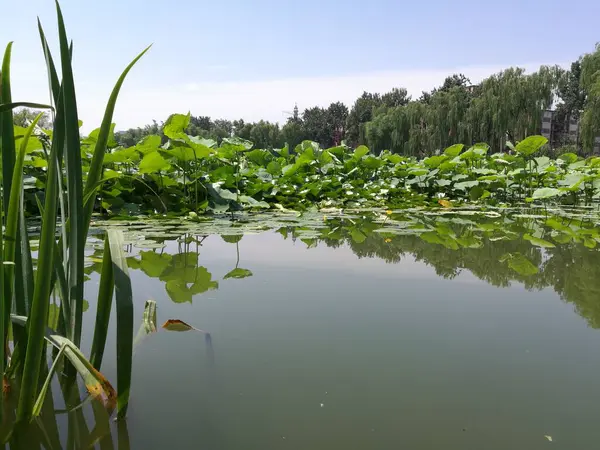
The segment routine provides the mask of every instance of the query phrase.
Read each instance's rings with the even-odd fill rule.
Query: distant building
[[[557,123],[554,119],[555,114],[555,110],[545,110],[542,116],[541,129],[540,134],[548,139],[551,144],[556,142],[567,143],[577,145],[579,142],[579,120],[570,117],[568,124],[568,130],[566,130],[567,135],[565,136],[563,131],[557,127]],[[600,135],[595,140],[593,151],[595,154],[600,153]]]
[[[542,136],[547,137],[548,141],[552,142],[553,132],[552,134],[553,128],[553,121],[554,111],[550,110],[545,110],[542,115],[541,132],[540,132]]]

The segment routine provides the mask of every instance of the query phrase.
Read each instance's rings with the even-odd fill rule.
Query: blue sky
[[[283,112],[291,110],[295,101],[302,108],[341,100],[349,104],[364,90],[385,91],[394,86],[406,86],[413,95],[440,84],[448,73],[462,71],[476,81],[505,67],[518,65],[533,70],[541,64],[568,64],[583,53],[592,51],[600,36],[597,19],[600,15],[600,2],[596,0],[548,1],[531,0],[492,2],[484,0],[424,0],[413,2],[382,0],[363,2],[312,0],[289,2],[262,0],[255,1],[127,0],[61,0],[70,38],[75,41],[74,65],[81,115],[88,130],[99,124],[107,97],[122,68],[146,45],[155,43],[150,52],[133,71],[127,81],[115,115],[118,128],[141,125],[154,119],[163,120],[173,111],[230,118],[285,120]],[[12,74],[15,100],[43,101],[47,98],[46,77],[36,24],[36,15],[40,16],[51,42],[56,42],[54,2],[50,0],[31,0],[25,5],[14,0],[1,0],[3,14],[13,19],[0,29],[0,45],[14,41]]]

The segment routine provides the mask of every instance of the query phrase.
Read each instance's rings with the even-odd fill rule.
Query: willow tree
[[[428,125],[429,143],[428,151],[442,150],[447,147],[455,143],[465,143],[471,140],[468,131],[468,127],[465,121],[471,102],[472,96],[466,88],[461,86],[456,86],[446,90],[441,90],[437,92],[430,98],[428,106],[428,114],[426,121]]]
[[[539,133],[543,111],[547,109],[552,105],[554,92],[557,86],[560,72],[558,68],[542,66],[539,71],[527,76],[523,68],[511,68],[490,77],[483,81],[475,90],[475,96],[469,110],[469,116],[467,120],[468,133],[472,141],[481,141],[489,143],[493,148],[502,149],[507,138],[513,141],[522,139],[528,135]]]
[[[373,120],[365,125],[365,135],[367,144],[375,151],[388,149],[395,153],[400,153],[412,156],[418,156],[430,148],[430,138],[426,120],[428,105],[418,102],[411,102],[404,106],[388,109],[385,113],[377,115]]]
[[[476,142],[486,142],[496,149],[503,149],[507,138],[519,141],[528,135],[539,133],[543,111],[551,106],[561,70],[556,67],[542,67],[538,72],[528,75],[521,68],[512,68],[488,78],[475,88],[460,85],[434,91],[425,101],[411,102],[405,105],[381,111],[365,126],[367,143],[375,150],[389,149],[394,152],[417,156],[429,154],[456,143],[472,144]]]
[[[585,55],[581,62],[581,86],[587,94],[583,113],[581,118],[580,127],[582,144],[585,150],[589,152],[593,150],[595,137],[600,136],[600,44],[597,44],[595,52]]]

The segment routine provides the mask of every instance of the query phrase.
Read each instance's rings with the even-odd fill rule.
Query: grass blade
[[[36,109],[49,109],[53,110],[54,108],[50,105],[36,103],[26,102],[7,102],[4,99],[0,104],[0,113],[10,112],[14,109],[21,107],[24,107]]]
[[[114,112],[119,92],[126,77],[129,72],[133,67],[152,46],[148,46],[127,66],[119,78],[111,93],[104,115],[90,165],[84,192],[87,193],[92,191],[94,187],[100,180],[102,176],[103,159],[105,154]],[[85,230],[86,234],[88,229],[95,202],[95,196],[91,196],[89,200],[85,202],[84,217]]]
[[[0,110],[2,117],[2,139],[1,146],[2,152],[3,192],[6,199],[10,198],[10,191],[12,183],[12,171],[15,159],[15,147],[13,121],[12,108],[13,110],[10,76],[10,66],[12,47],[13,42],[9,42],[5,51],[2,64],[0,84],[1,97],[3,110]],[[7,212],[8,204],[9,203],[5,202],[5,213]]]
[[[39,18],[38,19],[38,29],[40,36],[41,41],[47,68],[49,88],[55,105],[59,104],[60,90],[60,84],[53,59]]]
[[[53,287],[56,284],[61,302],[60,309],[62,322],[59,319],[59,330],[61,322],[64,325],[68,320],[70,316],[70,308],[68,300],[68,289],[65,272],[61,258],[61,252],[57,242],[55,243],[54,258],[55,262],[54,267],[54,273],[55,279],[52,283]],[[35,198],[38,206],[40,217],[44,217],[44,208],[38,196],[36,194]]]
[[[2,172],[3,204],[5,217],[8,210],[8,202],[12,181],[12,170],[14,165],[15,153],[15,146],[12,107],[5,106],[12,103],[10,76],[10,63],[12,47],[12,41],[7,46],[4,55],[0,72],[0,102],[5,104],[4,110],[0,110],[0,148],[2,155]],[[9,317],[12,307],[12,297],[5,295],[1,313],[2,317],[0,318],[3,322],[3,333],[8,333],[9,324]],[[10,279],[5,279],[4,286],[11,286],[12,280]],[[3,359],[6,360],[6,355],[3,355]]]
[[[64,355],[73,365],[82,378],[90,395],[103,403],[109,411],[114,410],[117,395],[111,384],[104,375],[95,369],[79,349],[72,341],[60,335],[52,334],[49,328],[43,327],[43,338],[55,347],[63,350]],[[11,315],[10,319],[13,323],[23,327],[27,326],[30,321],[27,317],[15,315]]]
[[[123,234],[121,230],[112,230],[107,230],[113,266],[116,294],[117,328],[117,386],[118,394],[117,405],[118,417],[123,418],[126,414],[129,398],[132,374],[133,338],[133,307],[131,281],[128,272],[125,254],[123,248]]]
[[[110,411],[114,409],[116,397],[116,392],[110,383],[100,372],[95,369],[73,342],[59,335],[51,335],[48,340],[55,346],[65,346],[65,355],[75,367],[77,371],[82,377],[87,389],[91,396],[103,402],[106,408]]]
[[[62,345],[48,373],[44,383],[41,389],[33,409],[33,416],[39,416],[46,397],[46,394],[50,385],[51,380],[55,373],[59,362],[66,349],[66,345]]]
[[[117,421],[117,440],[118,450],[130,450],[131,448],[130,443],[130,439],[128,430],[127,421]]]
[[[19,210],[19,234],[18,236],[20,245],[19,254],[21,260],[17,262],[20,263],[17,267],[17,275],[23,282],[23,289],[22,293],[25,305],[25,314],[28,315],[30,310],[33,296],[34,284],[33,263],[31,254],[31,250],[27,225],[24,214],[25,208],[23,195],[21,195],[21,204]],[[18,290],[15,294],[19,295]]]
[[[54,260],[54,250],[56,246],[55,234],[56,230],[57,196],[57,183],[47,183],[44,209],[38,254],[38,262],[33,297],[29,319],[27,349],[25,357],[21,387],[22,389],[17,412],[17,422],[30,422],[35,399],[35,394],[39,380],[40,362],[45,349],[44,340],[50,297],[52,289],[52,277],[48,275],[52,273]],[[58,171],[56,154],[58,145],[54,139],[49,160],[48,175],[48,180],[55,180]]]
[[[41,414],[43,418],[36,421],[44,438],[43,446],[49,450],[60,450],[62,449],[57,421],[56,413],[54,408],[53,399],[52,388],[49,386],[47,396],[47,401],[43,403]],[[45,364],[42,368],[47,371]]]
[[[8,337],[7,328],[8,322],[7,324],[3,316],[0,320],[0,385],[1,383],[0,392],[0,424],[4,423],[3,419],[4,405],[4,378],[6,363],[6,356],[5,351]],[[4,313],[5,309],[4,282],[4,273],[3,266],[4,268],[3,249],[3,234],[0,229],[0,312]],[[0,196],[0,212],[3,207],[2,196]],[[0,219],[0,227],[2,226],[2,222]]]
[[[65,124],[65,136],[66,146],[64,154],[67,178],[67,194],[69,215],[68,272],[69,300],[71,304],[71,315],[70,322],[67,327],[69,331],[68,336],[76,346],[80,346],[83,310],[84,252],[85,238],[82,216],[79,212],[83,210],[83,200],[82,167],[78,115],[69,44],[60,5],[56,2],[62,74],[62,95]]]
[[[19,151],[14,162],[11,190],[12,194],[8,196],[8,212],[6,216],[5,234],[4,257],[4,262],[14,262],[4,266],[6,284],[4,282],[5,309],[6,303],[11,304],[13,297],[13,282],[18,295],[14,296],[16,314],[23,315],[27,315],[26,299],[23,297],[24,283],[22,276],[15,278],[15,267],[21,264],[20,247],[17,254],[17,244],[19,239],[18,232],[18,228],[22,203],[22,187],[24,159],[27,146],[33,130],[42,116],[41,112],[36,117],[26,131],[21,143]],[[15,330],[14,336],[16,345],[23,346],[25,337],[22,330]],[[18,268],[17,275],[23,275],[22,268]]]
[[[98,370],[100,369],[105,348],[107,334],[114,291],[114,275],[108,235],[105,239],[98,297],[96,319],[90,359],[93,366]]]

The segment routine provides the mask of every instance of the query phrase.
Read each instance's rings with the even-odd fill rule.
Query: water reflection
[[[553,289],[565,301],[571,303],[592,328],[600,328],[600,237],[593,219],[584,216],[462,211],[436,213],[412,212],[317,213],[269,220],[259,217],[242,217],[233,222],[219,219],[193,226],[183,221],[122,226],[128,232],[129,268],[138,272],[138,286],[151,278],[159,281],[174,305],[164,305],[163,311],[185,320],[218,335],[219,364],[215,367],[210,335],[204,334],[205,343],[172,335],[155,338],[137,356],[142,391],[154,393],[137,397],[137,417],[145,417],[141,427],[129,422],[136,448],[143,442],[158,445],[162,423],[184,435],[165,436],[161,448],[173,437],[175,444],[201,439],[210,443],[228,441],[229,445],[207,445],[206,448],[241,448],[240,442],[254,438],[250,446],[276,448],[281,436],[313,437],[292,448],[306,448],[328,433],[336,439],[348,436],[347,446],[362,436],[365,448],[383,448],[368,444],[389,421],[389,429],[380,442],[396,438],[398,424],[405,424],[404,434],[422,428],[428,434],[432,423],[443,428],[457,416],[455,442],[461,443],[465,417],[489,422],[490,429],[531,427],[538,438],[551,431],[530,425],[535,418],[546,421],[546,411],[559,414],[581,404],[583,396],[566,403],[575,386],[587,386],[598,371],[583,367],[581,361],[594,356],[581,334],[571,342],[571,324],[561,330],[558,318],[547,331],[523,315],[539,316],[540,309],[517,310],[518,296],[513,303],[498,295],[496,304],[482,305],[478,295],[492,292],[473,285],[452,285],[456,298],[469,297],[468,303],[437,301],[449,286],[438,283],[431,291],[415,282],[400,286],[404,280],[381,287],[379,300],[365,303],[363,296],[379,288],[375,282],[354,296],[351,291],[364,282],[350,283],[355,273],[328,274],[311,271],[311,286],[293,269],[256,264],[248,232],[278,233],[285,242],[293,241],[308,249],[349,248],[359,258],[377,258],[394,265],[405,259],[426,264],[441,278],[454,279],[465,271],[493,286],[505,288],[517,283],[530,290]],[[112,423],[101,404],[87,401],[78,388],[68,390],[54,382],[54,403],[47,399],[41,417],[24,434],[11,436],[10,449],[129,448],[129,434],[125,422]],[[218,301],[183,305],[218,287],[232,289]],[[207,237],[232,249],[227,255],[206,254]],[[89,251],[87,273],[100,272],[101,250]],[[581,358],[573,361],[585,370],[575,371],[560,364],[561,352]],[[484,320],[501,311],[512,321],[496,326]],[[136,342],[161,330],[142,323]],[[452,311],[462,318],[465,305],[478,311],[471,317],[446,321]],[[206,348],[208,364],[196,357],[198,343]],[[5,417],[14,417],[13,394],[5,406]],[[395,296],[397,290],[406,288],[406,308]],[[336,301],[344,283],[349,283],[345,302]],[[257,438],[255,433],[273,433],[278,442]],[[428,293],[430,302],[413,301],[423,292]],[[533,355],[528,352],[538,337],[541,343]],[[515,421],[499,424],[500,412]],[[593,404],[581,414],[592,418]],[[564,348],[547,338],[557,335]],[[9,432],[7,427],[0,429],[0,439]],[[313,424],[299,431],[298,423]],[[325,409],[320,406],[329,391]],[[332,386],[338,391],[334,404]],[[562,416],[557,422],[572,423]],[[490,436],[481,432],[482,442]]]
[[[261,228],[275,230],[285,239],[300,240],[309,248],[324,246],[333,248],[347,246],[360,258],[379,258],[393,264],[408,256],[433,268],[438,276],[448,279],[456,278],[462,271],[468,271],[481,280],[494,286],[507,287],[516,282],[531,290],[553,288],[564,301],[574,304],[577,311],[594,328],[600,327],[600,254],[597,248],[600,237],[594,218],[588,211],[560,215],[526,214],[518,210],[504,213],[456,210],[438,213],[416,212],[380,213],[372,212],[349,216],[343,214],[294,219],[286,218],[285,223],[262,219],[231,222],[226,226],[208,223],[177,239],[179,252],[172,254],[165,252],[164,248],[144,250],[128,258],[129,266],[164,282],[167,295],[175,303],[191,302],[195,296],[220,287],[208,268],[199,264],[199,250],[208,235],[221,232],[223,241],[236,246],[235,266],[223,279],[252,277],[252,271],[240,267],[240,253],[243,249],[243,235],[247,230],[256,231],[256,223],[260,220],[267,224]],[[154,239],[160,246],[176,235],[177,227],[165,223],[164,237]],[[90,270],[99,270],[99,265],[93,265]]]
[[[424,219],[407,227],[404,235],[382,230],[376,223],[368,219],[349,222],[343,219],[331,220],[318,238],[303,238],[307,228],[285,228],[278,230],[284,238],[301,239],[310,247],[318,245],[333,247],[347,246],[360,258],[380,258],[389,263],[397,263],[406,255],[433,268],[438,276],[448,279],[456,278],[462,271],[469,271],[479,279],[496,287],[508,287],[514,282],[522,283],[528,290],[553,288],[564,301],[574,304],[576,311],[594,328],[600,327],[600,252],[597,248],[600,235],[593,223],[566,219],[539,217],[521,217],[481,220],[468,220],[450,217]]]
[[[193,241],[196,250],[190,250],[191,242],[180,244],[178,253],[170,254],[163,251],[158,252],[153,250],[142,251],[135,257],[129,257],[127,261],[130,268],[142,270],[149,278],[157,278],[165,283],[166,292],[171,300],[176,303],[192,302],[193,296],[218,288],[218,282],[213,280],[210,272],[204,267],[199,265],[199,247],[202,241]]]

